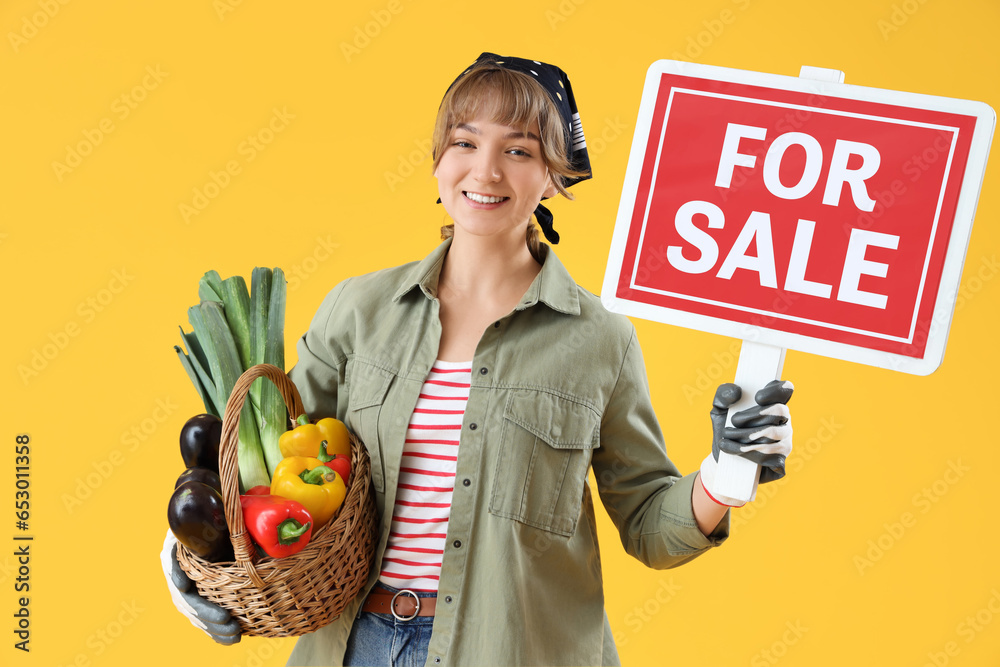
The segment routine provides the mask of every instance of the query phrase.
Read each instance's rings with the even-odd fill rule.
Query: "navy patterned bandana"
[[[558,67],[536,61],[513,57],[504,57],[488,52],[480,55],[472,66],[459,76],[456,81],[477,65],[488,63],[532,76],[546,91],[561,115],[566,135],[567,158],[574,171],[587,172],[584,177],[566,179],[564,186],[569,187],[593,176],[579,114],[569,79],[565,72]],[[535,215],[546,239],[553,244],[557,244],[560,236],[553,228],[553,216],[545,206],[539,204],[535,211]]]

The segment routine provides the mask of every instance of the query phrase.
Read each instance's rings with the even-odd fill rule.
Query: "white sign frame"
[[[858,86],[830,81],[763,73],[671,60],[660,60],[652,63],[647,72],[601,294],[602,302],[609,311],[788,349],[792,349],[918,375],[929,375],[942,364],[953,312],[996,121],[996,114],[990,106],[982,102]],[[815,94],[823,97],[880,103],[977,117],[954,217],[949,244],[943,266],[923,357],[917,358],[689,312],[623,299],[616,295],[640,178],[662,74],[669,74],[751,85],[780,90]]]

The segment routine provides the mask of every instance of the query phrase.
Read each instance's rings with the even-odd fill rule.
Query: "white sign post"
[[[755,391],[780,375],[785,347],[920,375],[932,373],[941,363],[994,127],[996,114],[984,103],[846,85],[842,71],[804,67],[798,78],[671,61],[657,61],[647,74],[601,296],[610,311],[744,339],[735,380],[744,395],[729,413],[752,405]],[[717,491],[740,501],[752,499],[760,469],[739,456],[721,456]]]
[[[730,408],[726,424],[732,426],[732,416],[735,412],[752,407],[755,403],[754,394],[769,382],[781,378],[786,349],[745,340],[741,345],[741,350],[734,381],[743,391],[741,399]],[[715,487],[718,492],[731,498],[745,502],[754,499],[760,472],[760,466],[742,457],[720,451],[715,481]],[[845,75],[843,71],[802,66],[799,77],[829,82],[844,83]]]
[[[734,413],[755,405],[754,394],[769,382],[780,378],[786,349],[749,341],[743,341],[734,381],[743,391],[741,399],[730,408],[726,424],[732,426],[731,418]],[[761,467],[746,458],[720,451],[715,480],[715,490],[724,495],[737,500],[748,501],[754,498]]]

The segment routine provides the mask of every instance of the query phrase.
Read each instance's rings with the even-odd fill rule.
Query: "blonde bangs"
[[[526,133],[535,120],[539,126],[542,158],[553,177],[553,181],[560,194],[573,199],[563,185],[564,178],[577,176],[565,156],[569,128],[563,128],[560,114],[542,86],[527,75],[491,64],[486,64],[472,68],[457,81],[446,94],[439,108],[433,136],[433,169],[437,168],[441,156],[448,146],[452,129],[457,125],[483,116],[493,122],[513,127]]]
[[[464,77],[450,97],[447,112],[451,126],[483,116],[493,122],[517,128],[522,131],[526,130],[535,119],[542,117],[546,110],[540,98],[529,88],[530,80],[526,80],[523,74],[497,68],[479,70]]]

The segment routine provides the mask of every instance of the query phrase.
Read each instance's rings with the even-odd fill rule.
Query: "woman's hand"
[[[218,643],[228,645],[238,643],[241,638],[241,631],[237,621],[233,619],[228,611],[210,602],[199,596],[194,584],[179,566],[176,555],[177,540],[168,529],[161,554],[161,564],[172,599],[178,610],[196,627],[202,630]]]
[[[720,451],[744,457],[762,466],[759,483],[765,483],[779,479],[785,475],[785,460],[792,449],[792,427],[787,402],[791,398],[794,388],[791,382],[776,380],[769,383],[754,396],[757,405],[733,414],[732,426],[726,427],[727,410],[740,399],[742,392],[736,384],[723,384],[718,388],[714,398],[711,413],[713,428],[712,454],[704,460],[701,467],[700,482],[710,499],[724,506],[740,506],[744,503],[715,492],[713,487],[718,458]]]

